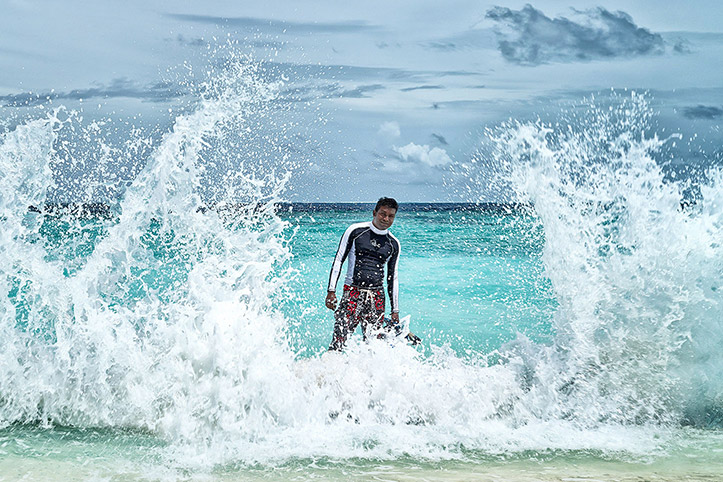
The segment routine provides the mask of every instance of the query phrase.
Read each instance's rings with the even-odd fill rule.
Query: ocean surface
[[[323,303],[330,265],[341,235],[348,224],[371,219],[371,204],[289,204],[284,184],[294,170],[265,169],[263,163],[233,164],[227,154],[244,142],[244,121],[274,95],[272,90],[241,65],[207,85],[196,106],[176,118],[173,128],[144,152],[133,137],[124,148],[147,154],[142,167],[111,201],[87,205],[112,179],[69,175],[81,147],[91,160],[123,155],[125,151],[105,149],[98,128],[59,110],[12,123],[0,140],[0,480],[561,480],[721,480],[723,469],[723,246],[723,174],[714,168],[698,179],[674,179],[655,156],[669,141],[644,131],[650,112],[643,97],[621,97],[617,108],[591,106],[563,127],[512,122],[489,134],[495,150],[460,173],[468,180],[470,203],[456,204],[402,204],[392,230],[401,242],[399,308],[423,343],[416,347],[387,340],[363,341],[357,332],[344,353],[327,353],[334,319]],[[478,204],[474,186],[492,182],[505,187],[514,204]],[[89,198],[60,207],[48,194],[72,178]]]

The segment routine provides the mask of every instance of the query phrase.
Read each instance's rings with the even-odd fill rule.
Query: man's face
[[[386,206],[382,206],[377,210],[373,212],[373,223],[376,228],[383,230],[387,229],[392,226],[396,213],[396,209]]]

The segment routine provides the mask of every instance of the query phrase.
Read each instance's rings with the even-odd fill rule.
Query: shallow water
[[[402,312],[411,316],[413,331],[438,345],[448,344],[459,354],[469,351],[490,353],[521,333],[537,341],[549,341],[552,329],[551,319],[556,305],[549,281],[543,274],[541,258],[543,237],[541,229],[532,217],[523,213],[507,214],[499,210],[486,209],[473,205],[418,204],[402,206],[392,230],[402,242]],[[371,206],[337,205],[305,205],[281,211],[281,217],[297,230],[290,245],[293,256],[291,265],[300,275],[293,277],[291,302],[283,306],[293,324],[292,337],[299,353],[310,354],[327,347],[330,339],[332,316],[322,303],[333,257],[341,235],[350,223],[371,220]]]
[[[453,460],[428,460],[406,457],[392,459],[328,458],[293,459],[274,464],[241,465],[229,464],[204,472],[175,469],[164,464],[158,441],[147,434],[128,431],[80,430],[57,428],[52,430],[28,427],[14,427],[0,432],[0,444],[3,456],[0,460],[0,476],[5,480],[154,480],[351,480],[361,481],[390,480],[458,481],[469,480],[492,481],[506,480],[515,481],[718,481],[723,469],[720,455],[723,451],[723,437],[695,430],[679,434],[675,450],[667,455],[635,457],[622,453],[605,453],[597,451],[534,451],[515,454],[489,454],[468,452]]]

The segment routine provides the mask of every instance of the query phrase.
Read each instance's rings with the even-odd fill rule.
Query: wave
[[[232,58],[199,89],[197,107],[177,117],[121,199],[116,217],[92,221],[60,212],[54,219],[28,207],[46,204],[61,135],[68,122],[60,110],[4,133],[0,142],[1,243],[0,292],[0,333],[5,345],[0,357],[0,422],[148,430],[168,443],[165,452],[175,464],[201,465],[308,457],[461,457],[468,450],[492,452],[556,449],[656,451],[670,426],[719,424],[723,396],[720,347],[721,174],[712,170],[696,205],[681,210],[683,183],[666,180],[651,154],[666,142],[643,134],[650,110],[642,96],[623,99],[611,112],[591,105],[584,117],[561,127],[520,123],[503,126],[493,135],[506,180],[517,191],[519,205],[532,205],[545,233],[544,264],[560,306],[554,320],[556,336],[552,345],[536,345],[521,338],[498,353],[461,358],[447,347],[432,346],[428,357],[408,347],[353,342],[345,353],[300,360],[286,339],[287,321],[274,304],[289,289],[291,250],[285,224],[275,213],[290,174],[253,156],[234,166],[229,155],[255,131],[249,120],[269,118],[262,113],[275,101],[278,85],[265,81],[257,63]],[[61,247],[47,242],[42,232],[54,221],[66,233]],[[234,210],[206,209],[210,199],[216,206],[235,205]]]
[[[719,275],[723,266],[720,199],[723,189],[721,170],[711,169],[706,178],[695,182],[700,195],[691,203],[687,197],[692,181],[667,176],[656,158],[667,143],[677,142],[677,138],[659,139],[650,129],[653,114],[644,95],[633,93],[626,97],[615,93],[607,100],[590,99],[566,114],[555,125],[514,123],[503,127],[495,136],[498,157],[520,201],[532,204],[545,233],[543,261],[559,305],[553,324],[557,334],[554,346],[528,363],[534,379],[531,391],[541,390],[539,396],[549,398],[559,415],[593,422],[608,421],[619,423],[691,423],[697,425],[719,425],[723,394],[723,359],[716,347],[723,339],[718,321],[723,317]]]

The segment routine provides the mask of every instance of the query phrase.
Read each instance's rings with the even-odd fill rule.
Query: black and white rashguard
[[[387,264],[387,284],[392,312],[398,312],[398,282],[397,269],[400,250],[400,242],[387,230],[377,229],[372,222],[364,222],[351,225],[345,232],[341,239],[331,270],[328,291],[336,291],[336,286],[344,261],[348,259],[348,268],[344,284],[364,289],[383,288],[384,265]]]

